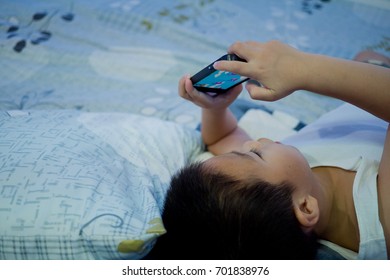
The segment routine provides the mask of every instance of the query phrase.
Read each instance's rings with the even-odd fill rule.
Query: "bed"
[[[194,73],[223,54],[231,43],[238,40],[268,41],[275,38],[305,51],[349,59],[362,49],[371,49],[389,55],[390,27],[390,2],[386,0],[306,0],[258,1],[186,0],[176,1],[106,0],[86,1],[57,0],[2,0],[0,4],[0,259],[142,259],[149,253],[158,237],[165,232],[160,214],[170,177],[182,166],[203,156],[204,147],[197,129],[200,119],[200,110],[177,95],[177,81],[184,73]],[[340,101],[301,91],[276,103],[253,102],[244,91],[233,107],[243,127],[256,134],[257,118],[262,118],[264,133],[270,137],[284,137],[339,105]]]

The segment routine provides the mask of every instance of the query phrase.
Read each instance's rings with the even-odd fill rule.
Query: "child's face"
[[[278,142],[274,142],[268,139],[263,138],[256,141],[248,141],[242,146],[241,150],[226,154],[214,157],[206,161],[206,164],[211,166],[224,173],[230,175],[243,179],[254,176],[260,179],[274,184],[278,184],[287,181],[291,183],[296,187],[298,191],[310,192],[311,188],[315,182],[313,174],[308,163],[301,153],[295,147],[284,145]]]

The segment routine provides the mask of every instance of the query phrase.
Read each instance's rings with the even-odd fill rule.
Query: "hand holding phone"
[[[221,57],[197,73],[190,78],[193,84],[194,88],[200,91],[205,92],[209,92],[218,94],[223,93],[243,82],[247,81],[250,78],[233,73],[225,71],[216,70],[212,65],[217,61],[224,60],[235,61],[239,61],[246,62],[234,54],[226,54]]]

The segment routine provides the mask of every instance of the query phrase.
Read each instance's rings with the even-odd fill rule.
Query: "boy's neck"
[[[312,169],[319,182],[319,186],[313,194],[317,198],[320,209],[320,219],[315,229],[316,232],[321,239],[328,240],[339,245],[357,252],[359,247],[359,233],[357,220],[354,207],[352,190],[355,172],[345,170],[333,167],[319,167]]]

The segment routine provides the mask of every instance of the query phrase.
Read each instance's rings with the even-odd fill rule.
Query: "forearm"
[[[201,131],[203,140],[207,147],[210,152],[216,155],[226,153],[234,150],[238,150],[245,141],[250,140],[250,137],[242,129],[238,127],[237,120],[236,118],[228,108],[224,109],[202,109],[202,126]]]
[[[219,70],[228,71],[249,77],[260,82],[262,87],[247,83],[247,90],[253,99],[268,101],[275,101],[285,97],[297,90],[306,90],[346,101],[359,107],[385,120],[390,122],[390,112],[388,108],[390,104],[390,69],[365,63],[334,58],[302,52],[277,41],[271,41],[266,43],[250,42],[237,42],[230,46],[229,51],[245,59],[247,63],[242,62],[222,61],[217,62],[214,67]]]
[[[359,62],[343,60],[320,55],[308,54],[303,54],[302,62],[305,68],[305,77],[303,77],[303,84],[302,89],[314,92],[343,100],[359,107],[387,121],[390,121],[390,69]]]
[[[218,96],[212,97],[207,94],[198,91],[194,88],[188,74],[180,78],[178,90],[181,97],[192,102],[202,108],[202,116],[201,131],[203,140],[211,153],[218,154],[225,153],[237,148],[241,141],[245,141],[249,138],[246,133],[239,128],[237,124],[237,120],[229,109],[229,107],[236,99],[242,90],[242,85],[238,85],[226,92]]]
[[[202,108],[202,127],[201,129],[203,141],[204,141],[206,145],[211,145],[217,142],[224,137],[233,131],[237,126],[237,121],[235,117],[228,108],[216,109],[208,109]]]

